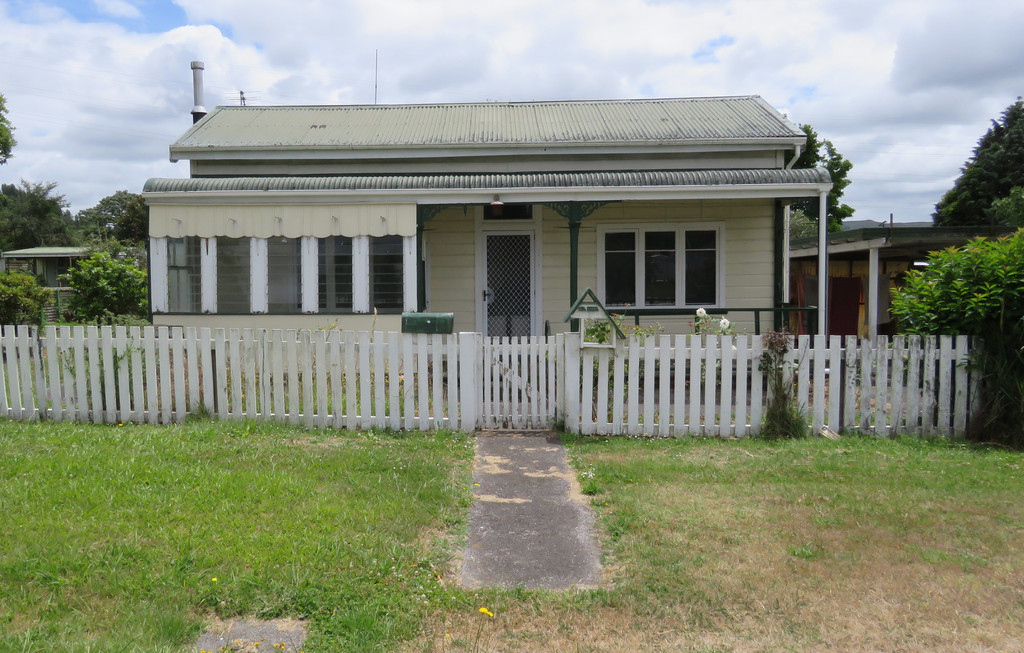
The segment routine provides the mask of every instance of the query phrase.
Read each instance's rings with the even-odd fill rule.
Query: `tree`
[[[808,217],[802,210],[796,209],[791,212],[789,231],[791,240],[796,240],[806,238],[816,237],[817,233],[817,219]]]
[[[992,205],[992,215],[996,223],[1011,226],[1024,226],[1024,186],[1015,186],[1006,197],[996,200]]]
[[[75,218],[76,224],[85,237],[115,238],[125,244],[138,246],[144,244],[148,236],[148,209],[141,195],[121,190],[102,199],[93,207],[80,211]]]
[[[981,138],[972,155],[961,170],[961,175],[954,184],[953,188],[946,192],[937,205],[933,218],[934,224],[952,226],[989,225],[999,224],[992,205],[998,200],[1007,197],[1015,186],[1024,186],[1024,101],[1020,98],[1008,107]]]
[[[37,326],[41,325],[43,316],[43,309],[52,297],[51,291],[40,286],[37,280],[30,274],[15,271],[11,271],[0,274],[0,324],[32,324]]]
[[[22,180],[20,186],[5,184],[0,187],[0,250],[19,249],[40,246],[72,245],[70,229],[71,221],[70,214],[66,209],[67,203],[63,196],[51,194],[56,187],[56,183],[32,183]]]
[[[841,229],[842,221],[854,214],[854,208],[840,202],[847,186],[851,183],[847,175],[854,165],[839,153],[831,141],[821,139],[815,130],[809,125],[800,125],[807,136],[806,147],[794,164],[793,168],[812,168],[824,166],[830,174],[833,186],[828,195],[827,205],[828,231],[837,231]],[[818,220],[819,204],[817,198],[794,201],[792,209],[800,211],[816,224]]]
[[[86,321],[102,321],[116,315],[131,315],[139,317],[148,315],[147,287],[147,274],[130,262],[113,259],[108,252],[98,252],[80,261],[60,278],[76,291],[70,302],[71,308],[77,318]]]
[[[12,134],[14,128],[7,117],[6,98],[0,93],[0,164],[5,163],[11,157],[11,153],[14,147],[17,143]]]
[[[973,436],[990,440],[994,438],[1015,447],[1024,447],[1024,304],[1024,228],[1012,236],[991,240],[977,239],[960,248],[951,248],[933,253],[926,268],[909,272],[902,287],[893,294],[891,312],[897,319],[901,332],[926,335],[947,335],[958,334],[979,336],[983,342],[972,352],[972,364],[979,375],[982,409],[973,421]]]

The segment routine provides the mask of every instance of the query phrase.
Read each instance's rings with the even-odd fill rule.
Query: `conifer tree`
[[[1004,111],[998,120],[992,121],[992,127],[981,137],[971,157],[961,170],[962,174],[937,204],[933,219],[936,225],[955,226],[984,225],[1002,224],[993,206],[998,200],[1008,197],[1013,187],[1024,186],[1024,101],[1020,97]]]

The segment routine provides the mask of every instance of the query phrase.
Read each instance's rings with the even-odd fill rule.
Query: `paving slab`
[[[273,619],[269,620],[247,619],[229,619],[227,620],[214,620],[208,631],[202,634],[196,645],[196,650],[203,653],[300,653],[306,637],[306,624],[303,620],[289,619]]]
[[[501,587],[559,590],[597,587],[601,579],[600,551],[594,534],[594,515],[585,497],[580,493],[575,474],[569,466],[565,447],[553,432],[479,432],[476,437],[476,455],[474,463],[474,502],[470,512],[467,547],[463,560],[461,583],[466,588]]]

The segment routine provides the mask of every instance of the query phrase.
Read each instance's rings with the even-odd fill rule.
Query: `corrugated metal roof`
[[[88,252],[88,248],[84,247],[68,246],[55,246],[51,247],[37,247],[15,250],[8,250],[3,252],[2,256],[5,258],[37,258],[70,257],[83,256]]]
[[[307,191],[508,189],[697,186],[735,186],[781,184],[831,184],[827,169],[675,170],[536,173],[365,175],[313,177],[240,177],[206,178],[152,178],[146,182],[143,192]]]
[[[218,107],[171,146],[172,154],[207,148],[275,149],[280,148],[373,148],[507,145],[660,143],[754,139],[784,139],[803,138],[803,132],[757,95],[737,97],[416,105],[290,106],[260,107]]]

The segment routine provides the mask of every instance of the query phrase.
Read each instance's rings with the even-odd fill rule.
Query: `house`
[[[753,329],[753,307],[769,312],[782,301],[785,258],[784,223],[789,200],[816,196],[822,203],[831,185],[827,170],[790,168],[806,140],[802,131],[758,96],[706,98],[410,105],[217,107],[169,147],[171,160],[189,160],[188,179],[149,179],[142,194],[150,207],[151,300],[154,324],[160,325],[399,330],[402,312],[453,312],[455,331],[475,331],[494,336],[538,335],[568,330],[565,312],[590,287],[612,311],[643,313],[643,322],[661,322],[668,332],[685,332],[696,307],[724,310],[741,329]]]
[[[895,327],[889,317],[890,295],[907,271],[926,261],[930,252],[963,245],[975,238],[990,238],[1012,234],[1013,228],[1003,226],[936,226],[929,222],[879,222],[868,220],[845,221],[842,230],[828,234],[827,252],[829,289],[827,306],[829,335],[851,335],[874,338],[878,335],[892,335]],[[819,242],[813,237],[793,241],[790,245],[791,298],[796,306],[817,304]],[[808,333],[807,323],[794,320],[792,327],[795,333]]]
[[[56,288],[60,285],[59,276],[68,272],[72,264],[87,256],[88,252],[86,247],[62,246],[58,247],[37,247],[15,250],[8,250],[0,254],[0,272],[7,271],[22,271],[33,275],[39,279],[41,284],[46,287]]]
[[[54,246],[50,247],[35,247],[16,250],[8,250],[0,254],[0,272],[13,271],[25,272],[36,277],[42,286],[49,288],[53,294],[53,298],[44,309],[47,321],[59,319],[73,292],[71,288],[64,286],[60,279],[60,275],[67,273],[73,264],[88,256],[88,248],[72,246]]]

